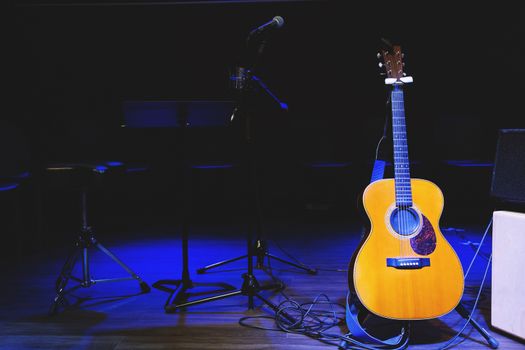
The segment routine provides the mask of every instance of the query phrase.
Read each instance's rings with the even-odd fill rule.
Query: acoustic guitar
[[[427,180],[410,177],[410,172],[405,119],[403,86],[413,80],[403,73],[403,55],[399,46],[392,46],[391,50],[383,50],[381,55],[387,76],[385,83],[391,86],[392,127],[393,131],[394,178],[375,181],[368,185],[364,191],[362,199],[364,209],[370,222],[370,230],[356,250],[350,264],[349,273],[349,286],[357,295],[362,304],[372,313],[385,318],[401,320],[418,320],[435,318],[448,313],[458,305],[463,293],[464,283],[462,266],[456,254],[439,229],[439,222],[444,204],[443,194],[438,186]]]

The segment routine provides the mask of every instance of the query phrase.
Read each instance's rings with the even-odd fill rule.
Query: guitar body
[[[420,179],[410,179],[412,191],[412,205],[404,213],[396,206],[395,179],[385,179],[371,183],[365,190],[363,196],[363,205],[371,224],[370,232],[355,253],[349,269],[349,281],[364,306],[373,313],[384,318],[404,320],[419,320],[439,317],[454,309],[462,297],[464,285],[462,266],[455,252],[439,230],[439,223],[444,203],[442,192],[436,185],[429,181]]]

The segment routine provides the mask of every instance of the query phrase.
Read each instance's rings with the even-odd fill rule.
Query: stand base
[[[167,313],[171,313],[175,311],[174,305],[178,305],[184,303],[192,295],[202,295],[211,293],[226,292],[235,290],[236,288],[226,283],[195,283],[188,279],[182,279],[180,280],[161,280],[154,283],[153,287],[170,292],[170,294],[165,304],[164,308]],[[207,291],[190,293],[187,291],[198,287],[218,287],[218,289]],[[175,289],[165,287],[165,285],[175,285]]]
[[[256,268],[261,269],[265,269],[264,262],[264,258],[272,259],[276,260],[282,263],[289,265],[307,272],[308,273],[313,275],[317,274],[317,270],[313,268],[304,265],[300,265],[296,263],[283,259],[272,254],[268,252],[267,244],[261,240],[257,240],[252,250],[252,257],[256,257]],[[247,254],[244,255],[214,263],[198,269],[197,272],[199,274],[203,274],[207,271],[245,258],[249,258]]]
[[[471,317],[469,323],[480,333],[487,342],[491,349],[497,349],[499,346],[499,342],[493,337],[489,334],[487,330],[482,327],[479,323],[472,318]],[[457,307],[454,309],[464,318],[469,320],[470,314],[460,302]]]
[[[67,304],[66,296],[79,288],[87,288],[99,283],[115,282],[129,280],[136,280],[139,284],[142,293],[148,293],[151,289],[147,283],[145,282],[134,272],[110,251],[97,241],[92,234],[90,229],[86,228],[81,234],[79,239],[76,244],[76,248],[66,261],[55,283],[56,293],[53,303],[49,311],[50,316],[57,313],[60,305]],[[89,270],[89,258],[88,251],[90,247],[95,247],[122,267],[131,277],[104,279],[93,279]],[[72,272],[81,254],[82,258],[82,279],[72,275]],[[67,289],[66,288],[71,279],[79,283]]]
[[[284,289],[284,284],[280,283],[274,283],[262,286],[259,284],[254,275],[246,273],[242,275],[243,281],[241,289],[231,291],[213,296],[190,301],[186,301],[184,300],[187,295],[186,290],[194,286],[188,286],[181,282],[178,287],[170,296],[165,306],[165,312],[172,313],[179,309],[191,306],[213,301],[235,296],[242,295],[248,296],[248,305],[249,309],[254,309],[254,298],[256,297],[275,311],[279,310],[277,306],[259,294],[260,291],[269,290],[280,290]]]

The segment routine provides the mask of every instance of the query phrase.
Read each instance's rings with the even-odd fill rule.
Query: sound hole
[[[418,213],[412,208],[396,208],[391,214],[390,219],[390,223],[393,230],[398,234],[404,236],[408,236],[416,232],[420,224],[420,219]]]

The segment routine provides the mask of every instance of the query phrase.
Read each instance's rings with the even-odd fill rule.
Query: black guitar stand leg
[[[499,342],[493,337],[489,334],[487,330],[482,327],[479,323],[472,318],[471,319],[470,314],[460,302],[457,307],[455,309],[464,319],[469,320],[469,322],[483,337],[487,342],[489,346],[493,349],[497,349],[499,346]]]
[[[87,190],[83,189],[81,193],[81,205],[82,223],[80,233],[75,245],[75,249],[67,259],[55,283],[56,294],[49,312],[52,315],[57,313],[59,306],[68,304],[66,297],[69,294],[80,288],[87,288],[98,283],[115,282],[129,280],[136,280],[139,284],[142,293],[146,293],[150,291],[149,285],[145,282],[132,270],[110,251],[97,241],[92,230],[88,225],[87,216]],[[89,252],[90,248],[96,248],[106,255],[123,268],[131,277],[103,279],[93,279],[90,270],[90,257]],[[73,270],[80,257],[82,266],[82,278],[73,276]],[[66,288],[70,280],[78,282],[78,284],[68,289]]]

